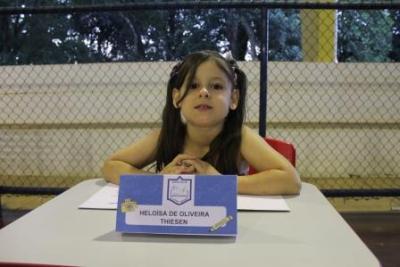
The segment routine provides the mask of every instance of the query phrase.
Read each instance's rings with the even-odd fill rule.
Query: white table
[[[290,212],[238,212],[238,234],[236,238],[216,237],[153,236],[149,235],[122,234],[115,231],[116,210],[82,210],[77,207],[106,183],[101,179],[92,179],[80,183],[14,222],[0,230],[0,262],[24,262],[86,266],[186,266],[201,267],[224,266],[238,266],[242,267],[253,266],[308,266],[335,266],[352,266],[356,267],[381,266],[377,259],[314,185],[304,183],[299,196],[285,198],[291,210]]]

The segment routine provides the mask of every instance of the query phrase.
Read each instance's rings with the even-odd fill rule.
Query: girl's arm
[[[159,128],[158,130],[153,131],[149,134],[143,138],[125,148],[122,149],[116,152],[107,159],[104,163],[102,170],[103,175],[106,181],[117,184],[119,184],[119,178],[121,174],[136,173],[149,173],[141,169],[155,161],[155,153],[160,132]]]
[[[102,170],[103,175],[106,181],[116,184],[119,184],[119,177],[123,174],[140,174],[151,173],[141,169],[155,161],[155,154],[160,133],[159,129],[152,132],[148,135],[127,147],[116,152],[107,159],[104,164]],[[193,156],[184,154],[179,154],[159,172],[162,174],[190,174],[194,173],[194,166],[182,164],[185,160],[196,159]]]
[[[252,130],[245,125],[242,130],[241,155],[257,172],[256,174],[243,176],[238,176],[238,190],[240,194],[270,195],[285,194],[297,194],[300,192],[301,184],[300,178],[296,170],[288,160],[270,146],[265,140]]]

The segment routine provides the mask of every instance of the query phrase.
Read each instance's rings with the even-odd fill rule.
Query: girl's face
[[[181,88],[177,88],[173,89],[173,102],[175,107],[181,109],[182,114],[186,120],[187,125],[190,125],[198,127],[213,127],[217,126],[222,128],[225,119],[228,114],[230,109],[236,109],[239,101],[239,91],[233,88],[233,85],[227,76],[213,60],[207,60],[198,66],[192,83],[188,87],[187,85],[188,81],[186,79]],[[188,92],[183,100],[180,100],[185,93],[187,87]]]

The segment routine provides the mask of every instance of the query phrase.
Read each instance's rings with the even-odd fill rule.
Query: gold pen
[[[210,233],[211,232],[218,230],[220,228],[225,227],[227,223],[233,219],[233,217],[229,215],[230,216],[227,216],[222,219],[213,225],[212,226],[210,229]]]

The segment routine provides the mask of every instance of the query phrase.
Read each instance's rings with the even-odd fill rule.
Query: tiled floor
[[[381,263],[382,267],[400,267],[400,212],[380,212],[378,213],[341,213],[344,218],[371,250],[379,260]]]
[[[373,213],[357,213],[341,213],[343,217],[377,257],[381,263],[382,267],[400,267],[400,212],[395,212],[391,213],[387,212]],[[10,223],[26,213],[28,211],[3,211],[2,223],[0,219],[0,228]]]

